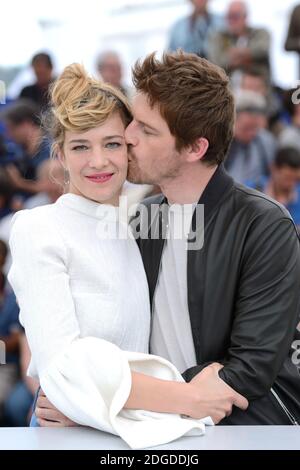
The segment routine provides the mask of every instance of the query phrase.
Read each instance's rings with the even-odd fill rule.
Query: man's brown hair
[[[176,148],[179,152],[183,148],[195,143],[196,139],[203,137],[209,141],[209,147],[202,161],[210,165],[219,164],[224,160],[233,137],[234,113],[234,99],[229,87],[229,79],[223,69],[196,55],[179,50],[174,53],[164,53],[162,59],[158,60],[153,53],[147,56],[142,62],[138,61],[133,68],[133,82],[137,90],[147,95],[150,106],[158,105],[161,114],[167,123],[171,133],[176,138]]]

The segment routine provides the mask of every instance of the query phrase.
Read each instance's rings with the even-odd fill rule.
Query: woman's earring
[[[68,170],[64,168],[64,184],[65,186],[69,185],[70,181],[70,177],[69,172]]]

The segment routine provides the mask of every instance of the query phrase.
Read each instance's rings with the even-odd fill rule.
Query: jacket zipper
[[[293,415],[284,404],[278,395],[274,390],[272,387],[270,391],[283,411],[288,418],[292,425],[299,425],[299,424]]]

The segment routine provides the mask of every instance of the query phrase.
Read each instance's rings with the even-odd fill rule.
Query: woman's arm
[[[134,409],[142,409],[163,412],[183,414],[198,419],[210,416],[216,425],[222,419],[230,414],[234,405],[242,409],[246,409],[248,405],[247,400],[237,393],[220,379],[218,372],[222,367],[220,364],[212,364],[206,368],[194,379],[190,383],[162,380],[142,374],[132,372],[132,382],[131,393],[123,408]]]
[[[39,384],[37,380],[32,378],[27,375],[27,371],[29,366],[31,355],[27,340],[25,334],[23,333],[20,337],[20,360],[21,376],[28,389],[29,389],[33,396],[34,396],[38,388]]]
[[[132,372],[132,385],[130,394],[124,406],[124,409],[141,409],[159,412],[181,414],[199,419],[210,415],[215,424],[219,423],[222,419],[231,414],[233,404],[234,405],[244,410],[249,406],[247,400],[236,392],[219,378],[218,372],[223,366],[214,362],[192,379],[190,383],[169,381],[159,379],[139,373]],[[48,399],[42,389],[37,400],[36,413],[40,426],[57,426],[61,427],[76,426],[75,423],[57,410]]]

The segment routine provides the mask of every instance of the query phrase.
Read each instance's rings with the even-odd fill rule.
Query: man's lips
[[[92,182],[97,183],[103,183],[109,181],[113,175],[113,173],[101,173],[97,174],[94,174],[86,176],[87,179]]]

